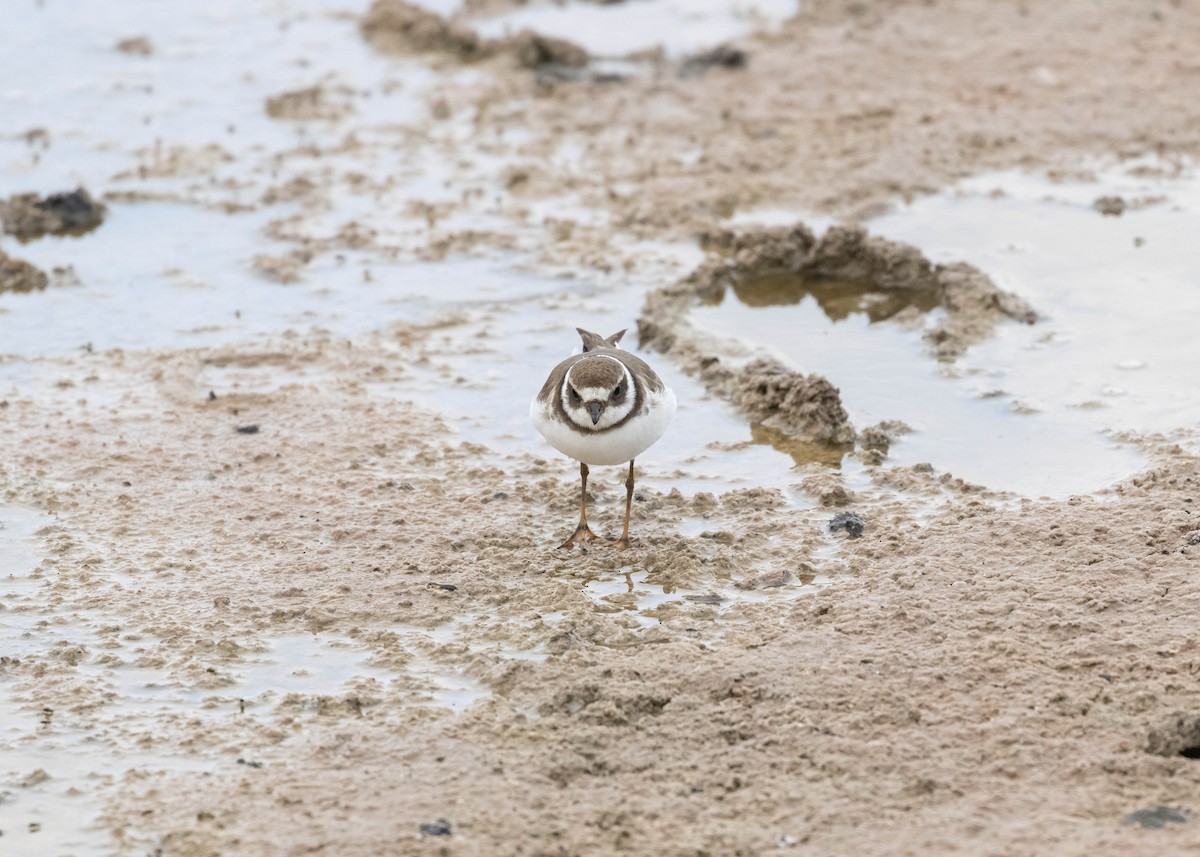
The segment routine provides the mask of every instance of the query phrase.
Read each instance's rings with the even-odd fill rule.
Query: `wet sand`
[[[1196,848],[1200,749],[1195,571],[1200,549],[1200,445],[1189,376],[1140,430],[1125,422],[1136,410],[1078,390],[1079,421],[1018,409],[1022,367],[979,365],[1014,336],[1082,335],[980,260],[897,250],[923,290],[934,267],[967,277],[988,308],[966,326],[944,298],[879,319],[878,336],[906,337],[914,371],[991,390],[1008,382],[1003,420],[1025,419],[1042,448],[1087,434],[1113,480],[1075,491],[1078,470],[1041,496],[976,482],[939,462],[910,460],[905,430],[841,392],[835,366],[817,375],[706,326],[696,287],[717,270],[800,271],[820,227],[769,264],[733,248],[757,212],[861,221],[985,171],[1018,166],[1086,184],[1114,162],[1167,181],[1186,177],[1200,144],[1198,14],[1185,3],[1105,9],[1074,3],[812,3],[797,17],[736,41],[748,60],[686,73],[677,55],[622,59],[620,81],[572,78],[546,51],[506,39],[482,52],[432,26],[436,40],[363,39],[362,9],[307,3],[166,20],[120,18],[94,30],[110,124],[61,115],[3,140],[3,196],[87,188],[108,210],[89,235],[3,240],[0,250],[48,273],[40,292],[0,295],[0,545],[0,843],[20,854],[947,854],[1169,854]],[[525,425],[527,401],[582,326],[605,331],[641,325],[643,353],[681,393],[681,411],[667,438],[640,461],[631,550],[555,551],[574,521],[578,472]],[[618,469],[596,468],[592,527],[615,536],[625,496]],[[897,288],[893,264],[833,273]],[[828,525],[841,511],[862,516],[861,538]]]

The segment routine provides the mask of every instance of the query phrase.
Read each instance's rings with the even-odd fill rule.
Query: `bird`
[[[580,515],[576,530],[558,547],[585,546],[598,538],[588,526],[586,496],[589,467],[629,463],[623,534],[611,544],[618,549],[630,548],[629,527],[634,485],[634,460],[663,436],[677,408],[676,396],[647,363],[618,346],[625,329],[605,338],[581,328],[576,329],[582,341],[582,352],[568,357],[555,366],[530,405],[530,420],[539,432],[556,450],[580,462],[581,488]]]

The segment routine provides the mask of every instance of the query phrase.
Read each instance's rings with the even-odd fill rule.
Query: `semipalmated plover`
[[[629,548],[629,520],[634,487],[634,459],[661,437],[676,409],[676,396],[644,361],[617,346],[625,330],[605,338],[577,327],[583,343],[583,351],[560,362],[530,404],[530,420],[547,441],[559,451],[579,461],[582,484],[579,522],[574,532],[560,547],[585,544],[596,538],[586,521],[586,493],[589,465],[614,465],[629,462],[623,535],[612,543],[619,548]]]

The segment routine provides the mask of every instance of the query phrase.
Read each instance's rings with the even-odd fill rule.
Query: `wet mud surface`
[[[31,31],[77,59],[0,95],[31,127],[0,139],[0,195],[67,216],[27,243],[0,235],[0,848],[15,854],[741,854],[1182,853],[1195,844],[1200,779],[1195,612],[1200,534],[1200,443],[1195,382],[1168,370],[1194,346],[1186,324],[1196,218],[1195,14],[1183,4],[1096,17],[1089,4],[811,3],[799,15],[677,16],[658,53],[632,27],[589,27],[570,45],[553,26],[558,14],[617,15],[634,2],[595,5],[368,3],[124,5],[84,29],[53,3],[31,12]],[[577,510],[577,467],[536,440],[527,402],[584,328],[612,331],[636,324],[625,340],[676,389],[681,407],[666,437],[639,460],[630,550],[556,551]],[[593,470],[588,520],[602,537],[618,535],[625,497],[620,468]],[[83,182],[106,208],[102,225],[80,235],[72,207],[39,202]],[[1156,320],[1119,298],[1141,283],[1180,313]],[[34,37],[0,57],[0,73],[38,57]],[[984,171],[1013,165],[1050,171],[1043,181]],[[748,321],[756,311],[783,318],[784,336]],[[970,53],[930,50],[958,39]]]

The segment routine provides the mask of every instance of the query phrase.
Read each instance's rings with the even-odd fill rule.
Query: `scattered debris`
[[[866,524],[865,520],[858,514],[854,512],[843,512],[833,517],[829,524],[830,533],[835,533],[843,529],[851,538],[862,537]]]
[[[43,198],[31,193],[14,195],[0,205],[0,218],[5,232],[25,242],[48,234],[61,235],[81,235],[99,226],[104,219],[105,207],[94,199],[81,187],[73,191],[53,194]]]
[[[264,767],[264,763],[259,761],[252,761],[241,758],[237,758],[237,764],[256,769],[260,769]]]
[[[258,424],[251,424],[249,425],[239,426],[235,429],[237,433],[247,435],[259,434],[260,428]]]
[[[311,121],[315,120],[334,121],[340,119],[352,111],[351,105],[344,101],[334,101],[329,98],[327,90],[319,85],[306,88],[284,92],[266,99],[265,110],[268,115],[276,119],[296,121]]]
[[[425,585],[431,589],[436,589],[441,591],[452,592],[457,591],[458,587],[453,584],[447,584],[430,581]]]

